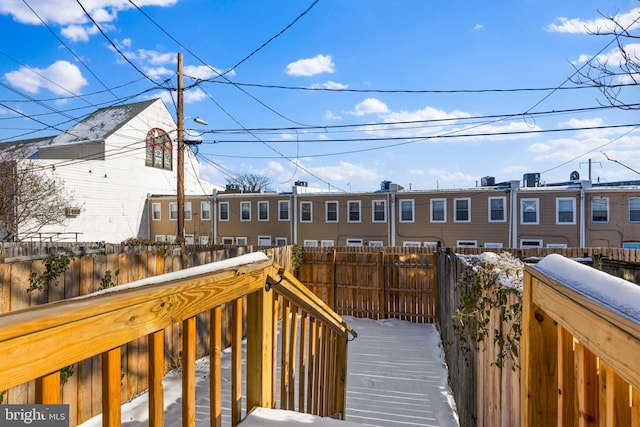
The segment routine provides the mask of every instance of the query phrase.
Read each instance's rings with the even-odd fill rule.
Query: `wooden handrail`
[[[220,367],[220,306],[227,304],[233,306],[232,339],[233,386],[232,423],[234,427],[242,418],[241,405],[243,310],[247,315],[246,337],[247,341],[247,412],[256,406],[275,407],[276,326],[278,321],[278,300],[270,290],[274,282],[283,305],[287,301],[303,310],[303,314],[328,331],[326,339],[335,340],[339,336],[343,345],[340,350],[328,351],[337,345],[322,342],[326,353],[320,366],[340,366],[332,371],[336,375],[342,375],[342,379],[316,376],[316,381],[327,381],[335,386],[321,398],[334,413],[344,414],[347,334],[356,335],[346,323],[292,276],[262,253],[254,253],[232,259],[149,278],[85,296],[0,315],[0,392],[36,379],[36,401],[23,403],[60,403],[59,369],[102,354],[102,403],[103,425],[119,425],[121,380],[120,347],[135,340],[148,337],[149,393],[149,425],[163,425],[161,379],[164,374],[164,330],[178,324],[182,327],[183,425],[190,426],[195,424],[195,376],[196,316],[209,312],[211,321],[210,355],[212,370]],[[211,372],[211,412],[213,425],[220,425],[220,377]]]
[[[640,321],[623,314],[603,300],[575,289],[572,283],[553,277],[538,267],[526,266],[524,279],[521,354],[521,426],[555,425],[559,426],[590,425],[613,425],[619,426],[636,425],[640,420],[640,364],[638,357],[640,353]],[[612,295],[616,295],[616,288],[627,285],[611,277],[608,282],[602,281]],[[597,281],[604,273],[593,269],[580,273],[581,278],[589,277],[591,282]],[[634,284],[628,284],[631,288],[626,288],[640,296],[640,288],[636,289]],[[572,266],[581,269],[591,269],[585,266]]]

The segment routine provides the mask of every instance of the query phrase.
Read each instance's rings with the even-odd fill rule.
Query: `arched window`
[[[163,169],[172,170],[172,141],[168,134],[160,128],[152,128],[147,134],[146,140],[145,163],[146,166],[154,167]]]

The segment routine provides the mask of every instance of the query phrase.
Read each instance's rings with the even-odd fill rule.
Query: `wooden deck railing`
[[[182,409],[183,426],[195,426],[195,378],[196,316],[205,312],[210,313],[210,407],[211,425],[222,425],[221,366],[222,336],[221,305],[233,303],[234,313],[231,331],[232,350],[231,425],[236,426],[253,407],[279,407],[323,415],[345,414],[346,348],[349,334],[356,335],[341,319],[291,275],[260,252],[241,257],[153,277],[82,297],[0,315],[0,391],[35,380],[35,393],[30,403],[61,403],[59,371],[69,365],[100,355],[102,360],[102,388],[93,392],[101,393],[103,426],[118,426],[121,422],[121,346],[146,337],[147,345],[149,388],[149,425],[160,426],[164,424],[162,379],[164,375],[165,331],[177,322],[181,325]],[[246,339],[246,391],[242,386],[242,336]],[[275,381],[278,353],[281,367],[280,382]],[[277,327],[281,315],[282,329],[279,351]],[[243,329],[243,309],[246,314],[246,327]]]
[[[581,265],[566,266],[574,273],[571,280],[557,278],[557,275],[549,274],[546,265],[526,266],[524,282],[521,354],[521,425],[526,426],[640,426],[640,313],[640,287]],[[623,300],[628,310],[622,310],[614,303]],[[553,258],[553,254],[550,262],[562,262]]]

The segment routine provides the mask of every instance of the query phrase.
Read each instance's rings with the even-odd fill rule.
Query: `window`
[[[399,222],[414,222],[414,200],[412,199],[399,200],[400,208],[400,215]]]
[[[542,244],[542,240],[532,239],[528,239],[524,240],[520,240],[520,248],[524,249],[531,248],[539,248],[543,247]]]
[[[372,222],[377,223],[375,222],[382,223],[386,222],[386,200],[372,200]]]
[[[186,234],[184,235],[185,243],[188,244],[193,245],[195,241],[194,240],[194,235],[192,234]]]
[[[171,244],[174,244],[176,241],[176,235],[167,235],[166,237],[166,241]]]
[[[169,203],[169,217],[170,221],[177,221],[178,214],[177,203],[173,202],[171,203]]]
[[[506,222],[506,197],[490,197],[488,200],[488,214],[489,222]]]
[[[187,222],[188,221],[192,220],[192,202],[185,202],[184,205],[184,218]]]
[[[280,200],[282,201],[278,201],[278,220],[281,221],[289,221],[290,217],[290,205],[289,200]]]
[[[477,241],[475,240],[457,240],[457,242],[456,246],[459,247],[469,247],[476,248],[477,246]]]
[[[485,242],[484,245],[485,248],[503,248],[503,243],[489,242]]]
[[[430,207],[431,213],[430,211],[431,222],[446,222],[446,199],[430,199]]]
[[[363,246],[363,240],[361,239],[346,239],[346,246],[349,247],[358,247]]]
[[[591,205],[592,223],[609,223],[609,198],[605,197],[601,197],[599,198],[593,198],[591,201]]]
[[[233,245],[234,243],[234,239],[231,237],[223,237],[222,240],[222,244],[225,245]]]
[[[241,221],[250,221],[251,219],[251,202],[250,202],[244,201],[246,202],[240,202],[240,217]]]
[[[421,243],[418,241],[404,241],[403,243],[403,247],[421,247]]]
[[[258,204],[258,220],[261,221],[268,221],[269,219],[269,202],[267,201],[259,201]]]
[[[522,199],[520,204],[521,208],[521,224],[539,224],[538,213],[538,209],[539,199]]]
[[[556,218],[557,224],[576,224],[575,211],[576,202],[575,198],[556,198]]]
[[[306,201],[302,201],[304,202],[300,202],[300,222],[312,222],[312,202]]]
[[[145,165],[151,167],[169,170],[172,170],[172,141],[168,134],[160,128],[153,128],[147,133],[145,145]]]
[[[471,198],[459,198],[454,200],[455,213],[454,222],[471,222]]]
[[[640,242],[633,242],[629,241],[631,242],[623,242],[623,248],[626,249],[640,249]]]
[[[200,237],[199,235],[199,242],[201,245],[205,245],[209,244],[209,236],[205,235],[201,235]]]
[[[203,221],[207,221],[211,220],[211,206],[210,202],[206,201],[201,201],[200,206],[201,216],[201,220]]]
[[[361,201],[348,201],[348,222],[361,222]]]
[[[161,220],[161,204],[159,203],[152,203],[152,220],[156,221]]]
[[[222,221],[228,221],[229,219],[229,203],[227,202],[220,202],[219,205],[219,220]]]
[[[165,242],[166,240],[166,236],[164,235],[156,235],[155,237],[155,241],[158,242]]]
[[[271,246],[271,236],[258,236],[258,246]]]
[[[567,248],[567,244],[555,243],[548,243],[546,246],[546,247],[551,249],[556,248]]]
[[[318,247],[318,241],[316,240],[304,240],[303,245],[305,247]]]
[[[287,238],[285,237],[276,237],[275,242],[276,246],[287,246],[288,242]]]
[[[423,244],[424,247],[436,248],[439,246],[439,242],[435,241],[427,241],[423,242]]]
[[[382,247],[383,245],[383,241],[369,241],[368,244],[369,247]]]
[[[629,221],[633,223],[640,222],[640,197],[630,197],[629,200]]]
[[[236,237],[236,245],[245,246],[248,244],[248,240],[247,237]]]
[[[329,223],[330,222],[338,222],[338,202],[336,201],[326,201],[325,204],[325,221]]]
[[[321,240],[321,247],[334,247],[334,241],[332,240]]]

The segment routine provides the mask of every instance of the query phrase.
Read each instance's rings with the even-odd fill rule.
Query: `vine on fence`
[[[473,343],[486,345],[490,339],[497,348],[496,360],[490,364],[502,368],[511,360],[513,370],[519,368],[518,358],[521,333],[521,305],[520,298],[514,298],[515,302],[510,302],[510,295],[521,295],[522,284],[523,264],[520,260],[507,253],[499,254],[487,253],[477,257],[468,257],[474,267],[466,269],[457,286],[463,287],[460,297],[460,301],[453,316],[453,327],[458,343],[459,348],[468,362],[467,356],[471,349],[467,336]],[[504,330],[496,328],[489,330],[492,313],[497,313],[500,325],[511,325]]]
[[[41,275],[32,271],[29,277],[30,286],[27,291],[41,290],[47,287],[58,277],[66,271],[70,263],[70,257],[66,254],[51,254],[44,262],[45,272]]]

